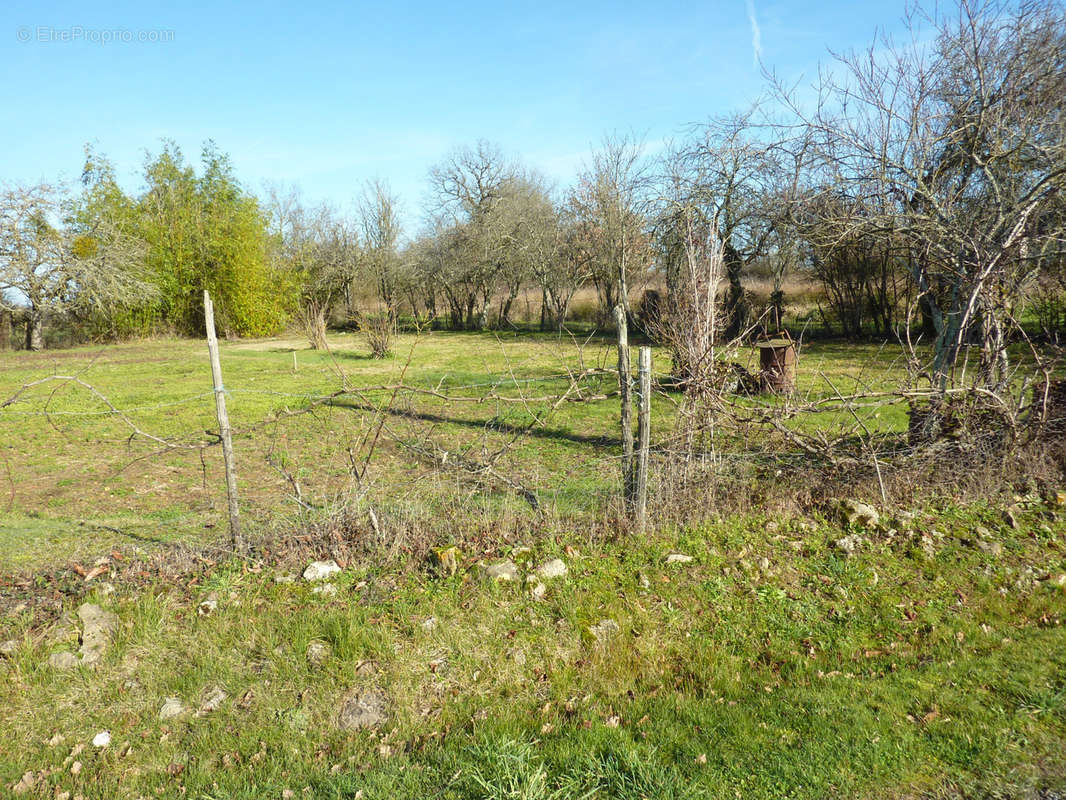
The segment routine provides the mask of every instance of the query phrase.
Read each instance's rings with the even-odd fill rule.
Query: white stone
[[[561,559],[557,558],[546,562],[539,567],[536,571],[537,576],[543,579],[552,579],[566,576],[568,573],[568,569],[565,563]]]
[[[693,557],[685,554],[677,553],[671,553],[665,558],[665,563],[669,565],[676,564],[686,564],[694,561]]]
[[[869,528],[877,526],[880,520],[878,512],[871,505],[852,499],[846,499],[841,501],[840,507],[842,516],[846,523],[859,525]]]
[[[620,627],[617,622],[611,619],[604,619],[596,624],[589,627],[588,631],[597,642],[602,643],[612,638],[619,633]]]
[[[834,541],[836,548],[848,555],[852,554],[862,547],[864,540],[859,536],[855,534],[851,534]]]
[[[85,603],[78,608],[77,614],[83,623],[81,655],[82,664],[92,664],[99,661],[114,635],[118,627],[118,616],[93,604]]]
[[[111,743],[111,734],[106,730],[97,734],[92,741],[93,746],[99,748],[105,748]]]
[[[518,579],[518,569],[514,562],[509,560],[506,560],[487,566],[484,571],[487,578],[497,581],[512,582]]]
[[[160,720],[167,720],[175,718],[185,713],[185,708],[179,697],[168,697],[165,701],[159,713]]]
[[[217,610],[218,604],[217,594],[212,592],[198,605],[198,614],[201,616],[207,616]]]
[[[327,643],[319,641],[313,641],[307,646],[306,656],[309,663],[314,666],[320,666],[328,660],[332,653],[332,647]]]
[[[202,703],[199,710],[199,714],[207,714],[217,711],[228,696],[226,692],[220,687],[216,685],[209,690]]]
[[[308,581],[312,582],[322,580],[333,574],[341,571],[340,566],[333,560],[316,561],[309,564],[303,573],[303,578]]]
[[[78,663],[78,659],[70,652],[65,651],[51,654],[48,662],[51,667],[64,670],[74,668]]]

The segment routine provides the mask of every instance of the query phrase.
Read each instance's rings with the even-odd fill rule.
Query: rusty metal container
[[[787,335],[758,343],[760,355],[760,378],[765,390],[778,394],[791,394],[795,389],[798,358],[795,343]]]

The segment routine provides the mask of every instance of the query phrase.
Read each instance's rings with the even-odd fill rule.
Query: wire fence
[[[479,380],[408,380],[402,367],[395,379],[377,384],[339,373],[327,391],[297,391],[241,385],[240,379],[227,378],[226,396],[263,401],[238,409],[233,430],[243,512],[264,525],[297,525],[350,508],[382,509],[418,506],[426,513],[454,514],[457,507],[486,509],[526,520],[546,516],[625,514],[623,434],[619,426],[619,372],[570,351],[559,358],[572,368],[518,375],[511,364]],[[828,469],[863,480],[888,502],[900,464],[927,450],[910,436],[912,410],[931,396],[929,392],[872,385],[860,364],[846,391],[838,378],[808,376],[803,391],[777,396],[725,390],[694,399],[663,364],[654,376],[649,452],[651,508],[664,519],[683,512],[695,494],[722,508],[760,480]],[[39,510],[51,502],[80,518],[100,521],[119,506],[141,520],[125,528],[158,530],[165,523],[143,523],[165,509],[184,508],[182,524],[224,534],[220,440],[213,418],[213,390],[122,406],[78,371],[29,380],[0,399],[0,427],[11,441],[30,434],[62,458],[7,452],[4,456],[8,482],[7,513]],[[1020,408],[996,397],[1006,417],[1016,418]],[[112,492],[117,485],[128,499],[116,503]],[[36,470],[32,482],[15,477]]]

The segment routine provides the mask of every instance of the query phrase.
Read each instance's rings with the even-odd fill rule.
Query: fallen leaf
[[[97,577],[107,573],[111,570],[109,566],[101,565],[90,570],[83,576],[86,583]]]

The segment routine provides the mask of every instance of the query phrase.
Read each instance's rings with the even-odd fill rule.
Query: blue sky
[[[86,141],[113,159],[127,188],[137,190],[145,149],[157,151],[161,138],[173,138],[193,160],[208,137],[230,154],[242,183],[257,193],[266,181],[298,185],[309,202],[327,201],[345,209],[368,178],[385,178],[402,199],[407,220],[418,220],[427,170],[451,149],[484,137],[564,187],[605,132],[634,132],[653,146],[684,134],[686,126],[749,103],[764,86],[753,56],[758,43],[764,63],[790,78],[812,77],[828,50],[866,46],[878,26],[899,27],[902,1],[765,2],[761,0],[647,3],[426,3],[333,4],[308,0],[298,3],[137,3],[119,4],[5,3],[0,13],[0,67],[6,101],[0,104],[0,182],[29,182],[77,178]],[[118,41],[143,35],[170,41]]]

